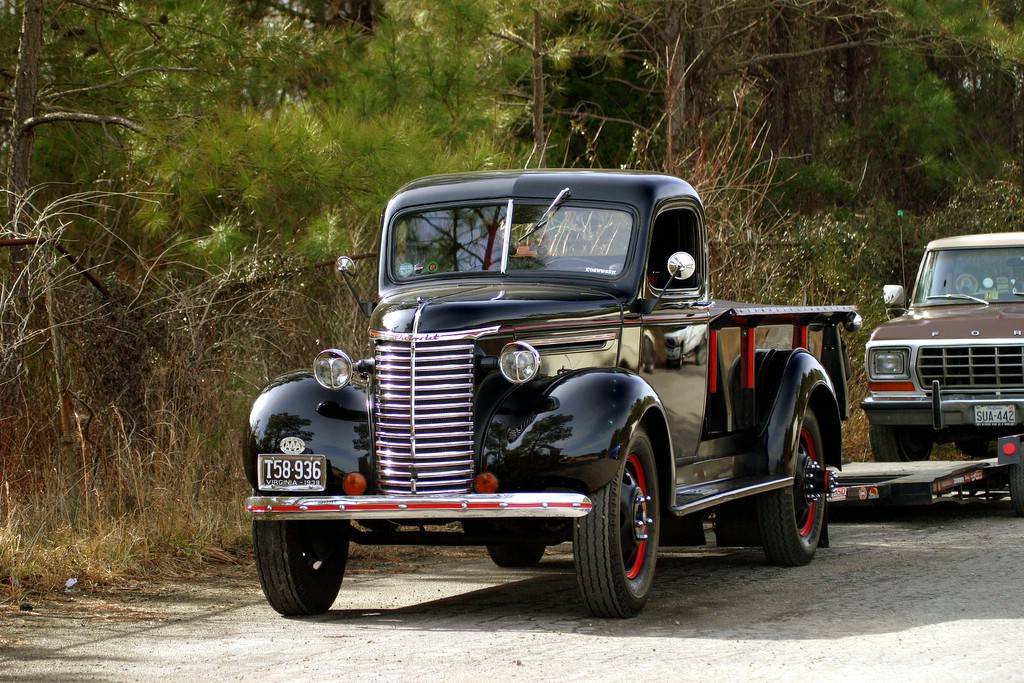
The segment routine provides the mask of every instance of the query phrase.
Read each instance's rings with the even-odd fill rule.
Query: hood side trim
[[[409,333],[380,330],[370,330],[370,337],[376,339],[407,342],[421,341],[442,341],[466,339],[476,339],[489,334],[497,333],[501,326],[496,325],[487,327],[459,331],[422,333],[414,332]],[[414,327],[418,327],[419,310],[417,312]]]

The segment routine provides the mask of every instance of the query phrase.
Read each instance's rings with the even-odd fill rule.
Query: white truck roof
[[[1024,232],[1007,232],[1003,233],[996,233],[956,236],[930,241],[927,246],[927,250],[955,248],[1018,246],[1024,246]]]

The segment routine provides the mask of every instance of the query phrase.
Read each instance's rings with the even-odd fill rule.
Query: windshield
[[[628,211],[600,207],[588,207],[563,204],[554,211],[546,223],[535,227],[549,205],[506,202],[499,204],[435,208],[402,214],[394,221],[390,242],[390,271],[397,281],[407,281],[444,273],[492,272],[497,274],[536,271],[579,273],[599,277],[614,278],[622,272],[632,237],[633,219]],[[510,206],[512,210],[511,224],[506,220]]]
[[[957,304],[974,304],[988,302],[1024,301],[1024,247],[993,247],[986,248],[934,250],[927,254],[913,302],[916,305]]]

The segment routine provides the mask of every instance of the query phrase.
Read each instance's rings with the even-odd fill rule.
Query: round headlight
[[[317,355],[313,364],[313,370],[315,378],[320,385],[328,389],[334,390],[341,389],[349,383],[353,373],[353,364],[350,358],[345,352],[335,349],[328,349]]]
[[[539,370],[540,366],[540,354],[535,348],[524,342],[514,342],[508,344],[503,348],[499,358],[499,367],[502,374],[508,381],[517,384],[522,384],[534,378]]]

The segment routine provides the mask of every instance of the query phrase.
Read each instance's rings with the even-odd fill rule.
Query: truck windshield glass
[[[612,278],[622,273],[632,236],[633,218],[629,212],[601,207],[587,207],[564,204],[558,207],[540,229],[534,229],[549,205],[506,203],[502,204],[437,208],[403,214],[393,224],[390,246],[390,267],[393,277],[401,282],[447,273],[491,272],[512,274],[525,271],[565,272]],[[511,225],[506,221],[509,205],[513,207]]]
[[[935,250],[927,255],[915,293],[914,305],[975,305],[988,302],[1024,302],[1024,247],[987,247],[981,248]]]

